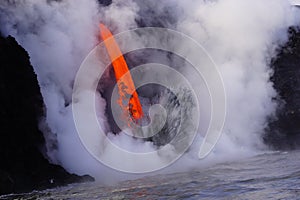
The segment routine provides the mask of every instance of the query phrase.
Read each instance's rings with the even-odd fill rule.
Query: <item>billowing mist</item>
[[[246,155],[267,149],[262,142],[263,131],[267,124],[268,117],[274,114],[277,104],[271,100],[277,95],[269,79],[272,73],[269,65],[271,58],[276,55],[276,48],[287,40],[287,31],[288,27],[296,24],[300,15],[292,5],[286,0],[254,0],[250,1],[232,0],[195,1],[191,0],[182,1],[176,0],[169,0],[161,2],[148,1],[144,2],[131,0],[127,1],[115,0],[107,7],[94,0],[29,0],[11,1],[1,0],[0,5],[0,30],[5,36],[12,35],[28,52],[38,78],[47,111],[45,119],[41,119],[41,127],[47,139],[48,155],[52,162],[60,164],[65,167],[68,171],[80,174],[90,174],[100,180],[109,181],[113,174],[120,179],[125,178],[130,175],[121,175],[101,164],[89,154],[81,143],[74,124],[72,110],[72,92],[75,76],[81,64],[90,51],[100,42],[99,35],[99,22],[105,23],[115,33],[143,26],[157,26],[170,28],[188,35],[201,44],[211,57],[220,71],[225,86],[227,101],[227,114],[222,136],[216,147],[208,159],[198,160],[197,155],[202,136],[197,137],[196,141],[187,153],[170,168],[178,170],[184,170],[191,167],[197,168],[220,159],[228,159],[238,155]],[[155,145],[149,141],[133,140],[120,133],[118,136],[110,135],[113,141],[121,146],[125,146],[129,149],[155,149]],[[105,115],[106,101],[99,96],[97,101],[98,115],[104,126],[109,126]],[[176,62],[176,58],[162,56],[156,52],[151,57],[171,66]],[[192,73],[190,66],[183,64],[178,69],[187,76]],[[202,88],[203,82],[191,76],[190,81]],[[184,47],[184,43],[178,42],[178,48]],[[206,127],[200,123],[199,132]],[[142,167],[147,163],[134,163]],[[119,155],[110,155],[108,150],[108,156],[116,157]],[[162,159],[158,156],[156,162]]]

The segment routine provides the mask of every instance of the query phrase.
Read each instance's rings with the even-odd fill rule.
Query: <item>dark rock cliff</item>
[[[272,60],[271,65],[274,71],[274,73],[271,79],[277,92],[279,96],[277,100],[280,105],[278,109],[276,118],[271,119],[270,123],[265,135],[264,139],[265,143],[266,143],[275,149],[295,149],[300,147],[300,32],[298,28],[289,28],[289,39],[287,43],[279,49],[277,57]]]
[[[51,164],[45,159],[40,151],[44,144],[44,139],[43,135],[38,128],[38,119],[43,113],[43,102],[36,76],[30,63],[28,54],[15,40],[13,37],[4,38],[0,36],[0,131],[0,154],[1,158],[0,171],[0,194],[16,192],[23,192],[35,189],[41,189],[76,182],[93,180],[93,178],[86,176],[81,177],[67,172],[60,166]]]

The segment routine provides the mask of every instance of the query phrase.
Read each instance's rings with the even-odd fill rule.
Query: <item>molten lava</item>
[[[112,62],[117,83],[118,87],[119,97],[119,103],[124,113],[129,111],[132,117],[136,120],[141,119],[143,115],[142,107],[136,91],[135,86],[126,62],[120,49],[112,34],[109,30],[104,24],[100,24],[100,33],[106,47],[108,53]],[[131,93],[132,93],[130,100],[129,98],[129,105],[124,105],[124,102],[128,102],[126,100]],[[129,74],[121,79],[122,76],[128,72]],[[121,55],[117,59],[115,55]]]

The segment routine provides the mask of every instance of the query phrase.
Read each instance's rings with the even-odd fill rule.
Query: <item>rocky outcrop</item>
[[[40,150],[43,146],[45,141],[42,133],[38,128],[38,119],[43,113],[43,102],[36,76],[30,63],[28,54],[15,40],[13,37],[4,38],[0,35],[0,91],[1,95],[0,100],[0,153],[1,157],[0,172],[0,194],[22,192],[29,191],[35,189],[42,189],[50,187],[57,186],[80,181],[90,181],[94,178],[87,176],[82,177],[72,174],[70,174],[61,167],[57,165],[50,164],[43,156]]]
[[[270,123],[263,141],[271,146],[276,149],[295,149],[300,147],[300,77],[300,33],[299,29],[295,28],[289,28],[289,41],[283,46],[279,49],[277,57],[272,60],[271,65],[274,71],[274,73],[271,79],[277,92],[279,97],[277,100],[280,105],[278,109],[276,118],[271,119]]]

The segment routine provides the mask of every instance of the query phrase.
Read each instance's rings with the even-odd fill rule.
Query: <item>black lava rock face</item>
[[[43,113],[44,106],[36,76],[30,63],[28,54],[15,40],[13,37],[4,38],[0,36],[0,132],[0,153],[1,157],[0,172],[0,194],[10,193],[14,193],[30,191],[34,189],[42,189],[66,184],[75,182],[86,181],[93,181],[93,177],[87,176],[80,177],[74,174],[70,174],[61,167],[56,165],[51,164],[45,159],[40,151],[44,145],[44,136],[38,128],[38,119]]]
[[[112,0],[98,0],[99,4],[103,6],[109,6],[112,2]]]
[[[300,32],[298,28],[289,28],[289,41],[285,45],[281,47],[276,58],[272,61],[271,65],[274,71],[274,73],[270,80],[274,82],[274,86],[279,96],[278,101],[280,105],[277,111],[277,115],[275,119],[271,119],[266,134],[264,138],[265,143],[270,145],[275,149],[295,149],[300,147]]]

